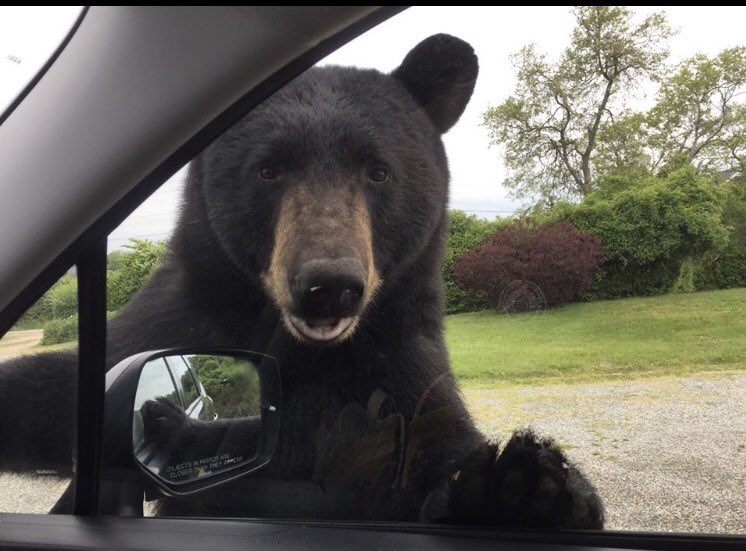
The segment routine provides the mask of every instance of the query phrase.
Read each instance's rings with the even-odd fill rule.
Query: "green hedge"
[[[491,234],[505,222],[501,220],[488,221],[460,210],[450,210],[449,215],[449,231],[446,254],[444,261],[443,272],[445,287],[446,313],[453,314],[486,309],[487,305],[484,301],[471,296],[458,284],[454,271],[454,264],[456,257],[468,251],[482,242],[486,236]]]
[[[132,239],[125,247],[130,250],[119,257],[115,260],[123,266],[118,271],[109,271],[107,277],[107,309],[112,310],[117,310],[127,303],[161,264],[167,252],[166,242],[153,242],[143,239]]]
[[[607,260],[598,273],[594,287],[586,298],[601,299],[662,294],[670,291],[680,276],[683,263],[689,258],[699,258],[705,253],[725,247],[728,241],[728,229],[721,219],[722,205],[722,192],[715,187],[709,178],[697,174],[693,168],[687,167],[673,172],[664,178],[650,177],[644,178],[635,186],[610,196],[590,194],[581,204],[560,203],[546,215],[551,219],[568,221],[581,231],[597,235],[603,243]]]
[[[113,311],[122,307],[144,283],[161,263],[167,251],[165,242],[152,242],[141,239],[132,239],[125,247],[128,251],[115,251],[109,254],[109,269],[107,273],[107,290],[108,310]],[[58,281],[30,308],[25,312],[16,325],[17,328],[39,328],[54,320],[62,322],[67,318],[77,313],[77,277],[72,274],[67,274]],[[52,332],[56,332],[64,323],[51,324]]]
[[[221,418],[231,418],[255,415],[260,411],[260,402],[261,392],[259,379],[257,370],[245,361],[223,356],[192,356],[190,360],[191,365],[196,369],[206,392],[214,402],[215,409]]]
[[[46,322],[43,327],[43,336],[40,344],[45,346],[49,345],[65,343],[77,340],[78,336],[78,315],[74,315],[59,319],[54,319]]]
[[[706,256],[694,269],[694,286],[696,290],[711,290],[746,287],[746,248],[732,243],[722,251]]]
[[[77,312],[77,278],[71,275],[65,275],[52,286],[33,306],[29,308],[19,320],[17,326],[25,328],[33,328],[42,327],[48,320],[61,319],[73,315]]]
[[[72,342],[78,340],[78,316],[76,314],[64,318],[49,320],[43,326],[43,336],[40,344],[44,346]],[[107,320],[114,316],[117,312],[107,312]]]

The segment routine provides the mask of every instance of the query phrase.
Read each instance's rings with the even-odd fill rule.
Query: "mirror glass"
[[[133,449],[136,460],[157,477],[172,484],[186,483],[229,470],[252,461],[257,455],[261,438],[262,395],[259,372],[255,364],[247,358],[224,355],[171,355],[150,360],[143,366],[134,403],[132,429]]]

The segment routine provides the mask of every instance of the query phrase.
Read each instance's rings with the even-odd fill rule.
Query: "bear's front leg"
[[[538,437],[529,429],[514,434],[500,454],[498,444],[485,443],[470,454],[453,476],[430,495],[422,510],[423,520],[462,524],[475,524],[508,527],[597,529],[603,528],[604,514],[602,502],[595,489],[580,471],[570,464],[562,452],[551,439]]]

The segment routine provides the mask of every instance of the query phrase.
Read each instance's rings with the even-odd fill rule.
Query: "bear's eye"
[[[275,168],[268,166],[261,166],[258,171],[259,177],[264,180],[275,180],[278,176],[278,172]]]
[[[378,183],[386,183],[389,179],[389,172],[387,168],[378,166],[380,167],[375,167],[369,170],[368,177],[371,182]]]

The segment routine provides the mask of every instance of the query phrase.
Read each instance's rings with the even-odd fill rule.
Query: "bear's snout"
[[[293,299],[293,313],[305,320],[315,320],[327,318],[343,318],[357,315],[365,292],[366,272],[362,263],[358,258],[348,257],[336,259],[316,259],[308,261],[301,265],[291,284]]]
[[[339,339],[353,331],[364,304],[366,273],[362,262],[356,257],[345,257],[337,259],[321,258],[303,262],[290,282],[292,304],[286,318],[292,331],[310,341],[318,343],[328,343]]]
[[[375,264],[371,222],[366,195],[354,186],[330,186],[323,194],[315,187],[299,184],[281,197],[275,229],[274,245],[268,269],[262,277],[265,288],[279,309],[285,326],[296,337],[303,342],[323,345],[343,342],[353,334],[382,281]]]

